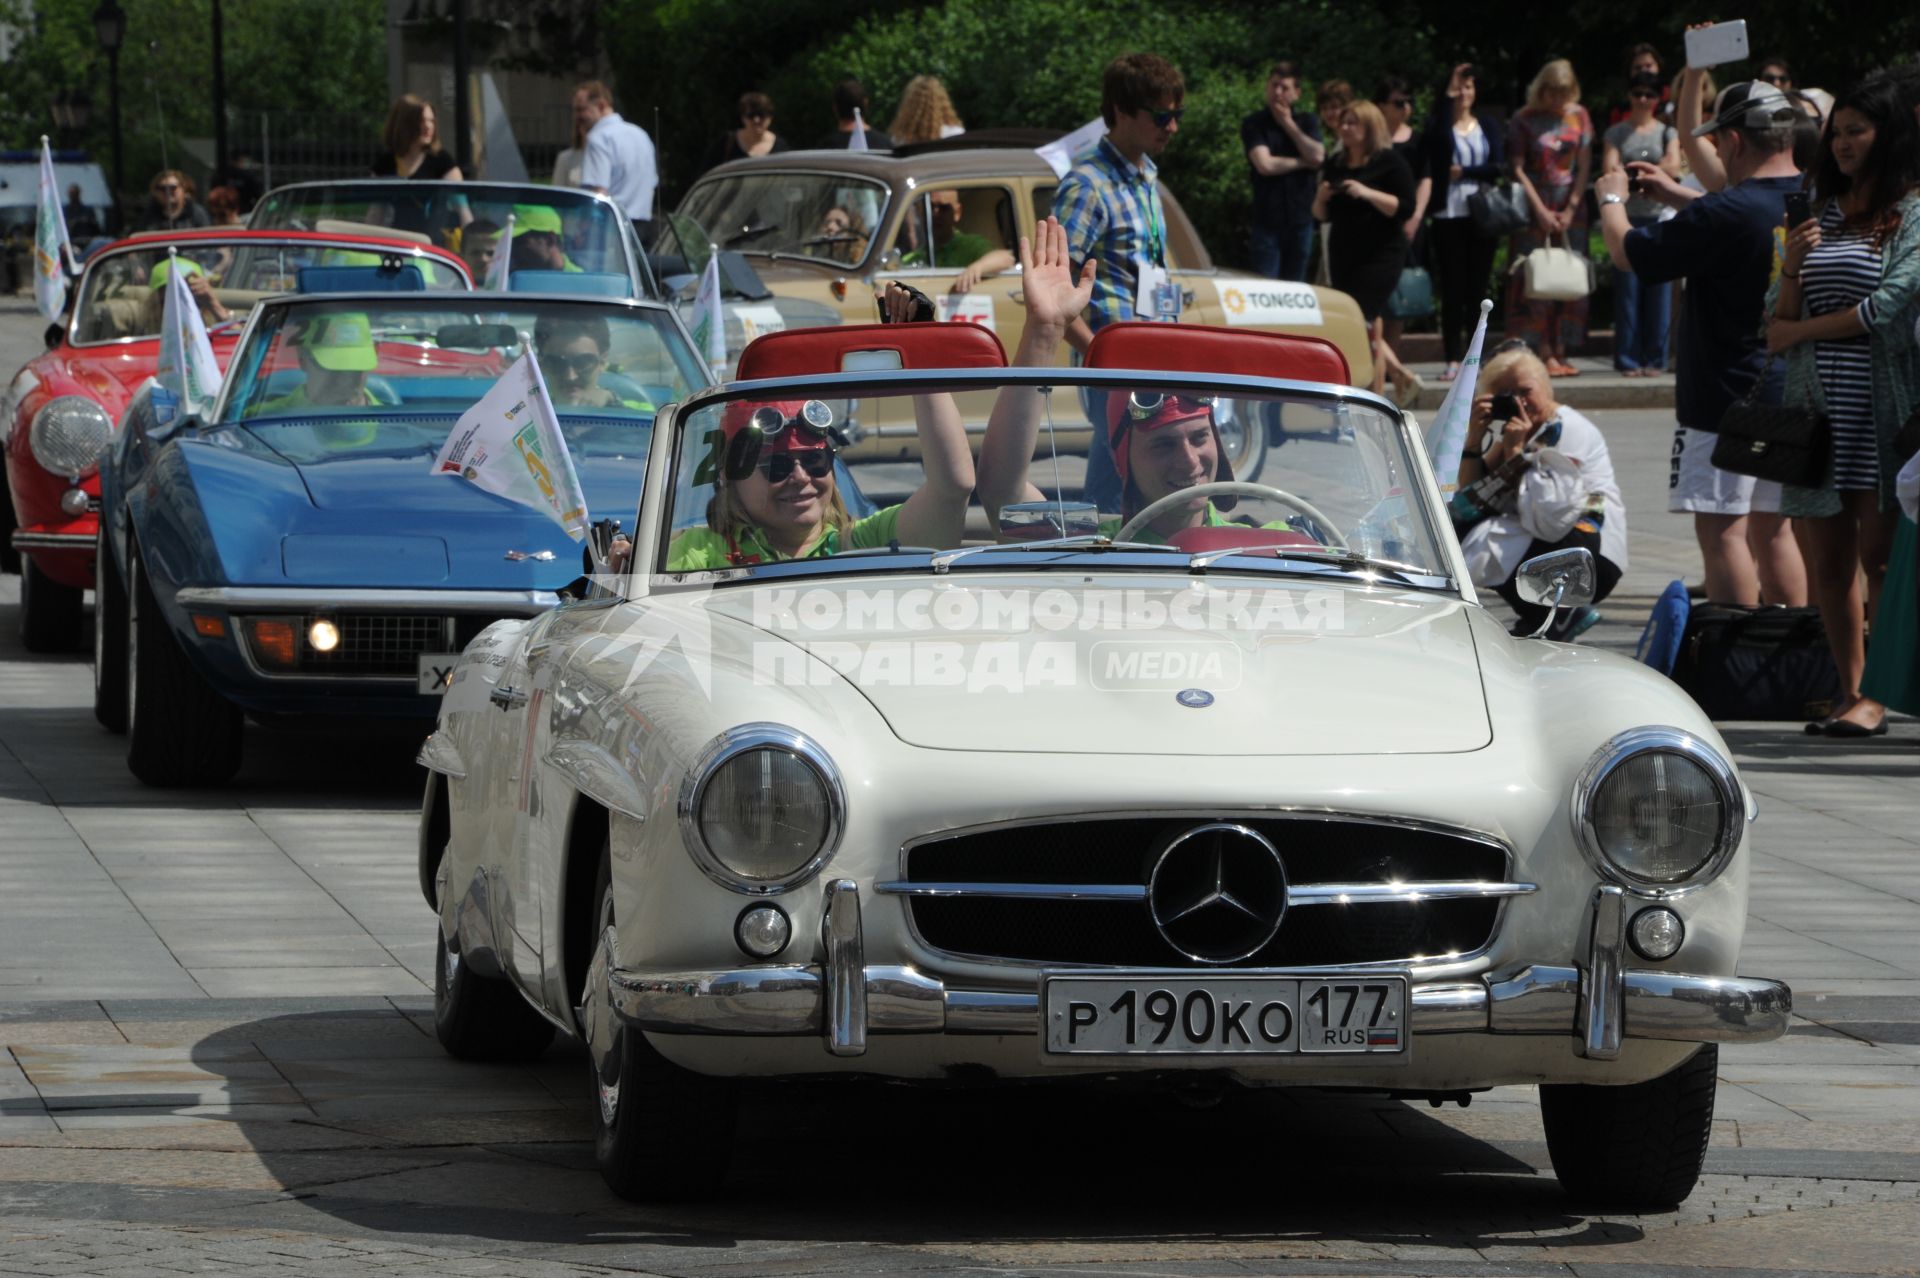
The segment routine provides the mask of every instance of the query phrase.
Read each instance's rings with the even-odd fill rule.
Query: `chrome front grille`
[[[487,621],[434,614],[332,612],[312,615],[287,614],[237,617],[253,666],[269,678],[359,678],[414,681],[417,676],[420,655],[458,653],[459,643],[475,634]],[[339,629],[339,644],[328,652],[313,648],[309,632],[314,622],[325,619]],[[286,661],[285,634],[291,631],[292,663]],[[269,634],[278,635],[277,643],[268,639]]]
[[[1262,834],[1280,854],[1288,883],[1288,909],[1270,942],[1235,966],[1323,966],[1433,959],[1476,952],[1490,942],[1502,899],[1534,891],[1533,885],[1510,882],[1507,850],[1485,837],[1415,825],[1334,816],[1188,816],[1076,820],[1001,827],[924,840],[906,849],[903,880],[875,885],[877,892],[907,896],[912,925],[927,946],[956,955],[1038,965],[1204,967],[1174,947],[1154,921],[1147,896],[1158,852],[1183,832],[1212,821],[1230,820]]]

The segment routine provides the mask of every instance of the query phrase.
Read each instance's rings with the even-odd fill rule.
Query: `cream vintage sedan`
[[[1753,802],[1712,725],[1677,687],[1641,666],[1591,649],[1511,636],[1475,596],[1418,437],[1386,401],[1340,385],[1134,367],[1104,332],[1085,369],[1005,368],[984,330],[941,324],[938,340],[854,327],[763,337],[787,375],[708,389],[659,414],[627,576],[534,619],[497,622],[468,647],[421,758],[429,772],[420,830],[421,886],[438,914],[437,1029],[448,1051],[465,1058],[525,1058],[565,1033],[588,1048],[600,1169],[614,1191],[637,1200],[701,1193],[725,1175],[736,1079],[849,1073],[927,1083],[1139,1075],[1170,1087],[1377,1089],[1438,1102],[1502,1084],[1538,1084],[1553,1168],[1575,1199],[1664,1206],[1695,1186],[1711,1128],[1718,1044],[1768,1041],[1786,1031],[1791,994],[1780,982],[1734,975],[1746,918]],[[962,538],[949,477],[933,472],[907,502],[853,520],[830,466],[834,405],[894,398],[935,456],[955,421],[949,395],[986,390],[1038,438],[1027,478],[1047,499],[1005,502],[992,540]],[[1059,489],[1047,430],[1080,417],[1082,393],[1129,434],[1127,509],[1097,512]],[[1218,456],[1217,415],[1279,405],[1293,426],[1255,484],[1234,480]],[[1579,601],[1590,565],[1579,550],[1522,572],[1535,599]],[[1206,350],[1172,351],[1160,329],[1157,367],[1196,368]]]

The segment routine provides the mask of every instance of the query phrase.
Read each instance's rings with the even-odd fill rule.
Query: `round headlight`
[[[839,837],[844,801],[838,776],[825,752],[804,735],[776,725],[747,725],[717,738],[688,775],[680,806],[683,830],[691,851],[708,875],[734,891],[757,894],[779,893],[813,876],[833,852]]]
[[[92,471],[111,435],[112,423],[103,409],[95,402],[82,396],[70,395],[53,398],[36,413],[31,423],[29,441],[32,453],[37,462],[50,473],[76,477]]]
[[[1690,736],[1673,730],[1645,729],[1614,739],[1596,755],[1575,787],[1575,828],[1584,848],[1604,875],[1661,894],[1702,883],[1719,873],[1737,846],[1745,819],[1738,785],[1728,764]]]

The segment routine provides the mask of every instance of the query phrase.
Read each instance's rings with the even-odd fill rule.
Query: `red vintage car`
[[[367,233],[224,229],[141,234],[116,242],[89,258],[62,323],[48,327],[48,350],[16,372],[7,390],[0,425],[6,463],[0,498],[0,545],[8,569],[21,571],[22,642],[31,651],[65,651],[79,646],[83,632],[83,595],[93,585],[99,502],[97,460],[135,392],[155,370],[159,354],[159,325],[169,249],[194,265],[185,268],[207,323],[216,360],[224,368],[255,302],[275,294],[382,287],[469,291],[474,280],[461,258],[405,233],[368,227]]]

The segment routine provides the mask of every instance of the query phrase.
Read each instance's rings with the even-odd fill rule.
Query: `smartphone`
[[[1494,421],[1512,421],[1520,415],[1520,408],[1516,397],[1508,392],[1492,396],[1490,405],[1489,420]]]
[[[1790,192],[1784,198],[1788,230],[1796,228],[1811,218],[1810,196],[1804,192]]]
[[[1734,20],[1686,31],[1684,37],[1686,64],[1693,68],[1700,69],[1746,60],[1750,55],[1745,20]]]

